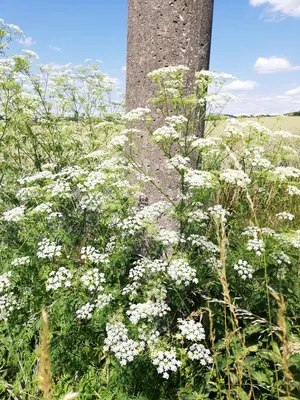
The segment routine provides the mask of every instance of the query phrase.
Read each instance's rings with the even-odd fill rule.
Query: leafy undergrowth
[[[214,136],[214,122],[203,137],[199,136],[200,122],[217,113],[232,98],[219,89],[232,76],[203,71],[196,74],[193,89],[185,80],[186,67],[166,67],[148,74],[157,86],[157,96],[150,101],[152,108],[139,108],[122,116],[121,105],[111,102],[112,81],[100,73],[97,65],[88,61],[87,67],[69,65],[57,70],[50,66],[36,66],[38,73],[32,74],[34,52],[26,51],[24,55],[4,56],[9,42],[22,33],[18,28],[1,22],[0,61],[0,155],[1,170],[0,217],[0,338],[0,395],[2,399],[70,398],[79,392],[79,399],[298,399],[300,378],[299,293],[300,206],[299,136],[283,131],[272,131],[256,122],[243,119],[228,120],[224,130]],[[170,193],[156,181],[152,166],[147,171],[138,158],[133,158],[141,131],[148,132],[150,145],[158,149],[178,189],[177,193]],[[155,203],[147,205],[148,192],[155,190],[162,197]],[[153,107],[161,111],[160,127],[153,122]]]

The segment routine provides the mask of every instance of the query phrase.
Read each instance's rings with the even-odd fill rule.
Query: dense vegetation
[[[0,398],[5,399],[61,398],[68,392],[77,391],[80,399],[269,399],[297,399],[300,395],[300,341],[299,336],[300,294],[299,289],[300,209],[299,136],[283,131],[273,132],[254,121],[230,119],[220,137],[214,135],[214,123],[203,138],[197,135],[200,121],[218,112],[230,98],[218,92],[230,75],[202,71],[196,74],[194,88],[186,90],[185,67],[167,67],[148,74],[157,86],[157,95],[150,103],[162,112],[161,127],[153,126],[151,108],[139,108],[122,116],[120,105],[111,102],[112,81],[100,73],[97,63],[87,62],[85,67],[68,65],[59,70],[34,63],[35,52],[27,51],[22,55],[7,56],[8,43],[22,33],[19,28],[0,20],[0,153],[1,176],[0,185]],[[135,139],[138,129],[148,130],[151,142],[162,154],[179,188],[176,198],[170,197],[130,154],[136,154]],[[142,200],[153,185],[162,196],[159,202],[148,205]],[[49,353],[51,361],[51,373],[47,357]]]

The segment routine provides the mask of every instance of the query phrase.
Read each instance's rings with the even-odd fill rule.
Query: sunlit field
[[[251,118],[243,118],[239,120],[246,121],[250,121],[252,120],[260,123],[261,124],[274,131],[278,130],[282,130],[290,132],[296,134],[300,134],[300,117],[288,116],[282,117],[273,117]],[[226,126],[226,121],[218,123],[214,131],[214,135],[219,135],[224,129],[225,124]]]

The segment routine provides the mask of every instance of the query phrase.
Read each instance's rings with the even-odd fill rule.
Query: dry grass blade
[[[44,400],[48,400],[51,399],[51,369],[49,349],[48,345],[49,329],[48,322],[48,318],[47,314],[45,310],[42,311],[43,326],[41,338],[41,346],[38,352],[39,357],[38,380],[38,388],[42,391]]]

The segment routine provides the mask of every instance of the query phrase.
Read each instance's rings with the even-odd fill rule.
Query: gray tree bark
[[[209,67],[214,0],[129,0],[127,59],[126,107],[127,112],[138,107],[143,107],[147,105],[147,100],[154,95],[154,87],[152,81],[146,76],[149,72],[162,67],[184,65],[190,68],[190,80],[194,77],[195,72]],[[165,168],[163,156],[156,146],[149,144],[149,138],[146,131],[136,137],[136,144],[139,150],[135,155],[138,162],[142,164],[144,169],[154,176],[157,183],[172,198],[177,197],[179,185],[171,172]],[[160,199],[161,195],[155,187],[149,187],[147,194],[150,203]],[[155,119],[160,120],[158,113]],[[203,127],[199,126],[200,132]]]

